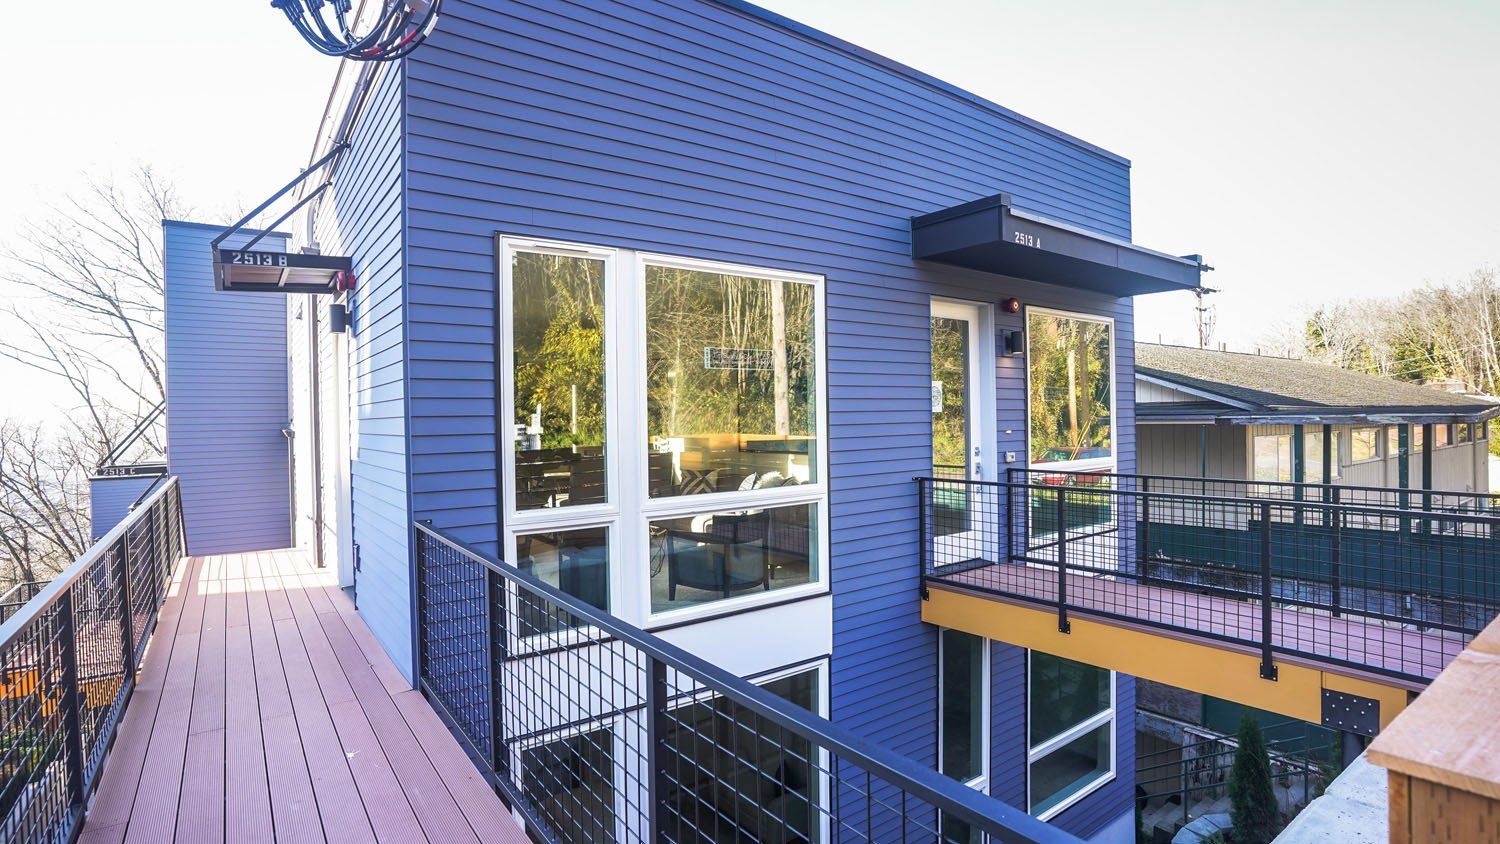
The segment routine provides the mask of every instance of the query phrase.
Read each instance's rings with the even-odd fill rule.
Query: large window
[[[605,289],[606,261],[597,257],[518,251],[511,256],[513,426],[516,510],[528,510],[598,503],[606,500]]]
[[[502,312],[509,314],[500,343],[509,377],[500,399],[514,445],[504,456],[505,519],[512,559],[575,596],[637,624],[684,620],[825,588],[826,500],[821,277],[649,255],[590,246],[500,238]],[[537,617],[534,632],[550,632],[557,624]]]
[[[1027,359],[1029,390],[1029,446],[1031,464],[1062,464],[1073,463],[1112,464],[1115,455],[1114,420],[1113,323],[1107,320],[1030,308],[1027,319]]]
[[[1028,778],[1029,810],[1035,815],[1048,819],[1113,777],[1115,770],[1114,746],[1115,742],[1114,675],[1111,671],[1034,651],[1029,654],[1028,685]]]
[[[524,535],[517,538],[516,566],[568,594],[602,610],[609,611],[609,571],[608,528],[595,527]],[[573,627],[577,620],[549,601],[528,597],[520,598],[523,603],[518,607],[522,637],[554,632]]]
[[[816,481],[817,404],[816,291],[813,284],[647,263],[645,267],[647,424],[650,454],[672,456],[650,479],[651,497],[765,489]]]

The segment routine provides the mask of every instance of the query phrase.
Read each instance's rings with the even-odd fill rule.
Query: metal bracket
[[[1366,736],[1374,736],[1379,732],[1380,712],[1380,705],[1378,700],[1324,688],[1322,692],[1322,726]]]
[[[1266,661],[1261,662],[1259,674],[1261,678],[1270,681],[1277,681],[1279,677],[1278,667],[1274,662]]]

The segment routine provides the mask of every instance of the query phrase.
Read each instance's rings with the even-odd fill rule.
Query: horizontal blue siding
[[[920,76],[723,3],[700,0],[450,0],[436,35],[407,62],[409,378],[414,511],[474,543],[493,549],[500,530],[495,482],[494,237],[497,233],[545,237],[826,275],[834,641],[831,712],[837,720],[927,764],[935,763],[936,636],[919,618],[915,491],[911,479],[930,470],[929,300],[933,295],[992,302],[1015,295],[1027,303],[1112,315],[1118,322],[1118,447],[1122,471],[1133,469],[1131,302],[912,261],[908,218],[1004,190],[1018,206],[1116,237],[1130,237],[1129,170],[1126,161]],[[1024,369],[1015,358],[997,360],[1001,449],[1024,453]],[[1000,317],[998,329],[1019,327],[1019,317]]]
[[[351,150],[340,163],[332,190],[318,208],[316,235],[325,253],[353,257],[356,287],[347,300],[351,322],[351,432],[350,465],[333,470],[349,472],[353,538],[358,547],[357,606],[374,634],[409,681],[413,681],[412,596],[408,467],[403,212],[404,197],[403,72],[400,64],[381,67],[362,118],[351,139]]]
[[[115,478],[95,478],[90,480],[90,514],[91,540],[97,540],[122,521],[130,512],[132,505],[159,479],[151,477],[119,477]]]
[[[287,547],[291,542],[288,442],[282,432],[289,424],[285,295],[272,293],[220,292],[214,289],[210,243],[223,229],[168,220],[164,225],[167,427],[168,469],[180,478],[189,553],[199,556]],[[286,249],[285,235],[269,235],[257,247],[272,252]],[[241,236],[226,243],[230,247],[247,239]]]

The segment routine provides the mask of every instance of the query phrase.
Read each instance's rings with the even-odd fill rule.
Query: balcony
[[[919,478],[925,619],[1357,733],[1373,736],[1450,663],[1500,610],[1500,547],[1488,497],[1417,491],[1087,473],[1016,471],[1003,483]]]

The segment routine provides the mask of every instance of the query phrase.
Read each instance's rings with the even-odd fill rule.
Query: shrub
[[[1280,814],[1272,784],[1272,773],[1265,739],[1259,724],[1247,710],[1242,718],[1237,735],[1237,746],[1228,786],[1231,804],[1231,820],[1235,844],[1268,844],[1276,835],[1279,826]]]

